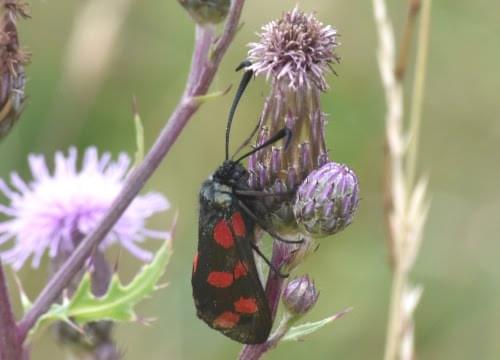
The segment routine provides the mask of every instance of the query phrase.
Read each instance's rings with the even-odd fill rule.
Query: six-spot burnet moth
[[[251,70],[246,70],[231,107],[226,130],[225,153],[225,162],[201,185],[200,196],[198,250],[193,262],[192,279],[193,296],[198,316],[211,327],[232,339],[245,344],[257,344],[266,341],[270,333],[272,325],[271,313],[255,263],[253,250],[266,261],[273,271],[280,272],[275,269],[260,251],[255,243],[255,227],[259,226],[281,241],[296,243],[298,241],[285,241],[271,232],[260,220],[261,218],[253,205],[264,194],[250,190],[248,183],[249,174],[240,162],[251,154],[284,138],[289,142],[291,131],[285,128],[279,131],[267,141],[236,160],[229,159],[229,138],[232,120],[238,103],[253,74]],[[243,62],[237,70],[248,66],[248,62]]]

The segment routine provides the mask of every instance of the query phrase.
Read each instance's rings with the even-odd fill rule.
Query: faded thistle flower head
[[[25,82],[24,66],[28,61],[29,56],[19,47],[19,43],[16,22],[19,17],[28,17],[26,5],[16,0],[10,0],[8,1],[3,1],[0,7],[0,139],[7,135],[19,117],[22,111],[25,98],[24,92]]]
[[[220,22],[224,20],[228,13],[231,1],[229,0],[178,0],[181,5],[187,10],[190,15],[195,21],[200,24],[215,24]]]
[[[90,147],[85,151],[80,170],[77,166],[77,148],[70,148],[66,155],[58,151],[55,156],[55,168],[52,174],[49,170],[43,155],[30,155],[28,159],[33,179],[25,182],[16,172],[11,174],[10,186],[0,178],[0,192],[4,194],[8,201],[6,205],[0,205],[0,212],[8,218],[0,222],[0,244],[12,240],[12,248],[0,251],[0,255],[3,261],[18,269],[32,256],[32,266],[37,268],[46,250],[50,258],[55,258],[61,252],[71,251],[83,237],[92,231],[106,212],[123,186],[130,163],[130,158],[122,152],[116,161],[112,161],[111,154],[106,152],[99,156],[96,148]],[[139,246],[147,237],[164,239],[169,234],[152,230],[145,227],[145,222],[152,214],[169,209],[169,204],[163,195],[156,193],[149,193],[136,198],[100,245],[101,251],[112,244],[117,243],[142,260],[150,260],[151,254]]]
[[[314,237],[322,237],[334,234],[342,230],[351,223],[355,212],[359,204],[359,188],[358,179],[355,173],[345,165],[332,162],[325,164],[320,168],[310,173],[303,182],[296,193],[294,208],[294,214],[298,224],[302,228],[308,233]]]
[[[333,52],[338,45],[336,29],[319,21],[314,14],[306,14],[296,7],[293,11],[284,13],[281,19],[271,22],[263,27],[260,36],[260,42],[250,44],[249,59],[253,64],[251,68],[255,71],[256,75],[265,74],[268,80],[277,81],[282,81],[292,89],[309,88],[314,87],[322,91],[326,90],[328,86],[325,80],[324,74],[327,69],[331,69],[331,64],[339,61],[339,57]]]
[[[310,279],[308,275],[304,275],[290,281],[286,286],[282,296],[282,301],[289,312],[297,316],[303,315],[309,311],[316,303],[320,294],[316,290],[314,282]]]
[[[314,14],[305,14],[296,7],[293,11],[284,13],[281,19],[263,26],[259,42],[250,44],[249,58],[252,63],[250,67],[256,75],[264,74],[271,83],[272,89],[266,100],[260,121],[257,145],[263,143],[282,128],[287,127],[292,131],[291,142],[286,150],[281,146],[268,147],[254,154],[249,160],[248,167],[250,175],[249,184],[251,188],[272,193],[285,193],[289,196],[267,197],[262,202],[265,208],[261,212],[269,217],[268,222],[280,233],[296,233],[297,227],[294,217],[292,202],[294,192],[311,171],[329,161],[324,137],[325,115],[321,110],[320,101],[320,93],[328,88],[325,78],[325,72],[331,68],[331,64],[340,61],[334,50],[338,46],[336,29],[318,21]]]

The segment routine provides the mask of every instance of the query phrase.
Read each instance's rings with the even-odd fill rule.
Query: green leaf
[[[105,320],[120,321],[137,321],[137,316],[133,307],[160,287],[157,283],[163,274],[171,256],[172,252],[170,241],[166,241],[157,252],[152,262],[143,266],[140,271],[128,285],[123,285],[117,274],[113,275],[107,292],[101,297],[94,296],[91,290],[91,276],[88,272],[84,275],[77,289],[71,299],[64,298],[62,304],[54,304],[39,320],[30,333],[31,336],[40,326],[47,326],[58,320],[66,321],[78,325],[93,321]]]
[[[333,322],[352,310],[352,308],[348,308],[332,316],[316,322],[302,324],[291,328],[282,339],[282,341],[299,341],[303,339],[303,337],[315,332],[321,328]]]
[[[232,86],[231,85],[226,88],[226,89],[221,91],[217,91],[203,95],[195,96],[192,98],[198,103],[196,104],[201,104],[205,102],[206,101],[212,100],[225,95],[229,92]]]
[[[144,157],[144,130],[143,126],[137,107],[136,102],[134,97],[134,119],[136,138],[136,148],[135,159],[133,167],[136,168],[142,161]]]

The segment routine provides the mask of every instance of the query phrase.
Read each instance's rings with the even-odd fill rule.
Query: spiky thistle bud
[[[324,72],[340,59],[333,51],[338,46],[336,29],[318,21],[314,14],[305,14],[296,7],[293,11],[284,13],[281,19],[271,22],[263,27],[259,42],[250,44],[249,58],[252,63],[250,67],[256,75],[264,75],[271,83],[272,89],[266,100],[260,120],[260,128],[257,145],[264,142],[271,136],[284,127],[288,127],[292,133],[291,143],[286,150],[281,146],[266,148],[254,154],[249,160],[249,185],[254,189],[282,195],[275,197],[269,197],[264,200],[262,213],[267,215],[267,220],[276,231],[282,234],[297,232],[297,226],[293,215],[292,204],[293,195],[299,185],[312,170],[322,165],[328,158],[324,136],[325,116],[320,107],[320,93],[328,88]]]
[[[1,15],[0,16],[0,139],[8,134],[19,117],[22,111],[25,98],[24,91],[25,81],[24,66],[28,61],[29,56],[24,51],[20,49],[18,36],[16,22],[19,17],[28,17],[27,8],[26,4],[20,2],[15,0],[4,1],[0,6]]]
[[[306,274],[293,280],[288,283],[283,293],[282,300],[287,310],[295,316],[301,316],[308,312],[317,302],[319,295],[312,280]]]
[[[294,214],[298,224],[302,228],[313,237],[322,237],[334,234],[342,230],[350,224],[358,207],[359,201],[359,188],[358,179],[355,173],[345,165],[333,162],[329,162],[318,169],[310,173],[298,189],[294,205]]]
[[[224,20],[228,13],[231,1],[229,0],[178,0],[180,4],[184,7],[196,23],[203,24],[216,24]]]

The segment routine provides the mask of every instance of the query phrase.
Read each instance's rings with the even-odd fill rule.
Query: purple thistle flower
[[[73,250],[80,239],[92,231],[104,215],[123,186],[130,164],[130,157],[122,152],[116,161],[112,161],[110,153],[106,152],[99,157],[96,147],[85,149],[81,170],[77,170],[77,149],[71,146],[66,157],[62,152],[56,152],[54,174],[50,173],[43,155],[32,154],[28,158],[33,180],[26,183],[15,171],[11,175],[11,187],[4,180],[0,179],[0,190],[11,203],[7,205],[0,205],[0,212],[9,218],[0,223],[0,244],[13,239],[13,246],[7,250],[0,251],[1,260],[9,263],[16,269],[21,268],[27,259],[32,256],[32,266],[37,268],[45,251],[53,260],[59,252],[69,252]],[[115,226],[100,245],[100,251],[117,242],[140,260],[148,261],[152,254],[137,245],[148,237],[162,239],[170,234],[145,228],[145,220],[157,212],[164,211],[170,207],[165,197],[158,193],[148,193],[135,199]]]
[[[338,46],[336,29],[329,25],[325,25],[316,19],[315,14],[305,14],[296,7],[292,11],[284,13],[281,19],[269,23],[262,27],[262,31],[259,42],[250,44],[249,59],[254,64],[250,67],[255,71],[256,75],[265,74],[267,79],[280,80],[284,79],[290,88],[297,89],[305,87],[310,89],[312,84],[323,92],[328,88],[323,74],[327,68],[331,68],[332,62],[340,62],[338,57],[333,50]]]

